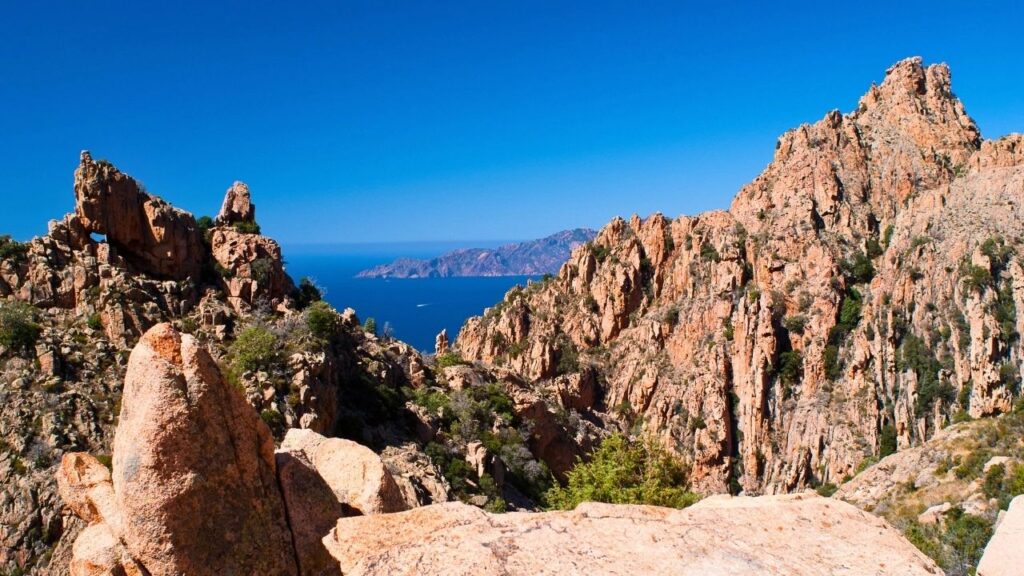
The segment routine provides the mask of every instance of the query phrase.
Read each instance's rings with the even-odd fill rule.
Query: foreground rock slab
[[[342,519],[324,542],[346,576],[367,576],[393,574],[446,575],[612,575],[665,574],[706,576],[784,574],[793,576],[846,575],[942,575],[941,570],[884,521],[843,502],[807,494],[750,498],[711,497],[684,511],[653,507],[585,504],[571,512],[490,514],[461,503],[435,505],[397,514]]]
[[[1020,574],[1024,568],[1024,511],[1024,496],[1017,496],[1011,503],[1006,514],[986,548],[977,570],[977,576],[1012,576]]]

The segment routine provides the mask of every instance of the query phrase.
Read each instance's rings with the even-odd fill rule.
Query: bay
[[[447,330],[452,343],[466,318],[483,313],[485,309],[501,301],[508,290],[517,284],[525,285],[530,276],[403,279],[358,279],[353,277],[360,271],[376,265],[390,262],[398,257],[429,258],[465,244],[403,244],[330,246],[326,247],[291,247],[286,250],[286,269],[296,282],[303,277],[309,277],[322,289],[325,299],[337,309],[354,308],[361,322],[373,317],[380,333],[387,323],[395,337],[423,351],[433,352],[435,337],[442,328]]]

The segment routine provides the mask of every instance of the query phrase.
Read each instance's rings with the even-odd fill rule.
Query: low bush
[[[0,303],[0,345],[18,353],[26,353],[32,351],[42,331],[42,327],[37,322],[35,309],[29,305],[21,302]]]
[[[308,277],[302,277],[293,296],[297,306],[300,310],[308,307],[313,303],[322,301],[322,293],[319,287]]]
[[[340,325],[340,319],[337,313],[330,305],[323,301],[317,301],[309,305],[304,314],[306,324],[315,339],[325,342],[329,342],[333,340],[337,334],[338,329]]]
[[[687,472],[679,462],[653,441],[631,442],[621,435],[616,434],[606,438],[593,454],[588,462],[578,461],[575,467],[569,472],[566,486],[557,486],[548,491],[546,497],[549,508],[568,510],[573,509],[582,502],[601,502],[617,504],[640,504],[683,508],[696,502],[700,498],[687,489]]]
[[[797,334],[803,334],[805,330],[807,319],[805,315],[795,315],[787,317],[783,320],[783,325],[787,331]]]
[[[269,369],[277,362],[280,348],[279,343],[275,335],[263,326],[250,326],[241,332],[229,348],[229,354],[231,358],[231,366],[234,372],[239,375],[243,373]]]
[[[0,260],[7,260],[19,263],[24,261],[27,256],[29,245],[26,243],[21,243],[14,240],[8,235],[4,235],[0,237]]]
[[[238,232],[248,234],[260,234],[261,230],[260,226],[254,222],[238,222],[234,224],[234,229]]]

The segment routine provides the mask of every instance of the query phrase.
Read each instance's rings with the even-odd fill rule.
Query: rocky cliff
[[[976,418],[1006,412],[1019,394],[1022,319],[1016,312],[1024,298],[1021,240],[1024,229],[1024,139],[1019,135],[986,141],[952,90],[949,69],[913,58],[897,63],[862,97],[853,113],[828,112],[820,121],[791,130],[778,139],[774,159],[756,179],[738,192],[729,210],[671,219],[662,215],[611,221],[589,245],[576,249],[555,278],[509,292],[503,302],[466,323],[454,347],[466,358],[512,369],[538,385],[568,374],[589,374],[599,383],[593,403],[581,409],[627,429],[652,431],[692,465],[695,487],[709,492],[780,493],[851,477],[866,458],[923,443],[960,411]]]
[[[408,278],[540,275],[556,273],[568,258],[573,249],[593,239],[596,233],[588,229],[574,229],[557,233],[539,240],[508,244],[492,250],[475,248],[455,250],[429,260],[402,258],[390,264],[382,265],[360,272],[356,277],[365,278]]]

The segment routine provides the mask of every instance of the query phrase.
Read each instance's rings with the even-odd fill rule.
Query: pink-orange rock
[[[105,523],[96,523],[90,525],[80,533],[73,546],[73,556],[69,566],[70,576],[146,576],[150,574],[134,560]]]
[[[94,161],[88,152],[82,151],[80,167],[75,171],[76,217],[85,232],[105,235],[107,241],[119,251],[120,255],[142,272],[171,279],[198,278],[208,253],[191,215],[176,209],[161,199],[144,192],[135,180],[103,161]]]
[[[295,554],[275,473],[274,444],[269,430],[240,394],[225,382],[211,356],[190,336],[177,333],[169,324],[160,324],[149,330],[131,353],[125,382],[120,419],[114,442],[113,484],[121,519],[120,538],[131,555],[152,575],[277,574],[297,574]]]
[[[1003,519],[996,528],[995,532],[987,546],[977,568],[977,576],[1011,576],[1019,574],[1024,563],[1024,551],[1020,545],[1024,537],[1024,496],[1017,496],[1010,504]]]
[[[1024,369],[1024,316],[996,312],[1024,308],[1024,266],[1014,254],[1024,253],[1024,146],[1019,135],[987,143],[952,91],[949,68],[912,58],[897,63],[862,97],[855,112],[836,112],[782,134],[769,167],[736,194],[729,210],[670,219],[660,215],[611,220],[590,245],[577,248],[554,280],[509,292],[501,304],[466,322],[454,347],[466,359],[513,369],[539,391],[558,390],[566,374],[594,369],[596,391],[573,407],[628,431],[640,425],[690,462],[693,488],[707,493],[739,488],[750,494],[786,492],[852,475],[865,458],[879,455],[882,431],[894,430],[899,450],[926,441],[961,409],[976,417],[1007,412],[1017,399],[1014,375]],[[909,370],[903,356],[907,350],[918,359]]]
[[[243,233],[228,227],[219,227],[212,230],[211,241],[213,258],[224,270],[224,281],[229,303],[238,311],[246,311],[253,305],[262,301],[275,306],[281,302],[293,289],[292,281],[284,271],[280,247],[274,240],[257,234]]]
[[[379,456],[366,447],[351,441],[339,438],[326,438],[310,430],[290,429],[281,445],[281,452],[292,453],[309,462],[333,492],[339,503],[352,512],[365,515],[396,512],[408,509],[399,488]]]
[[[58,492],[65,504],[80,518],[89,523],[105,521],[117,525],[117,512],[110,471],[93,456],[83,453],[67,453],[63,457],[56,475]]]
[[[280,451],[276,454],[277,474],[291,529],[300,572],[304,576],[340,576],[339,567],[330,555],[323,543],[323,538],[330,532],[337,520],[345,515],[345,507],[338,500],[331,488],[301,452]]]
[[[216,219],[216,223],[220,225],[232,224],[240,222],[251,223],[255,222],[255,212],[256,208],[251,199],[251,195],[248,186],[242,182],[236,181],[227,191],[220,211]]]
[[[790,496],[751,498],[712,498],[686,510],[586,503],[571,512],[489,514],[461,503],[434,505],[399,514],[342,519],[324,542],[347,576],[368,576],[415,573],[420,576],[501,574],[508,575],[666,574],[704,576],[784,574],[793,576],[830,574],[921,575],[940,576],[943,572],[887,522],[842,502],[807,494]]]

